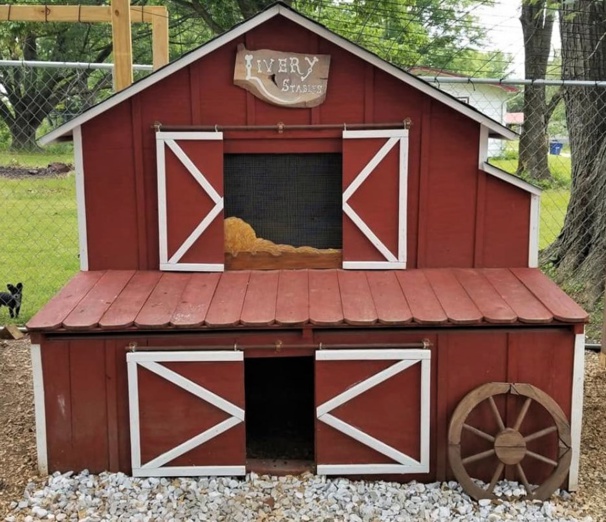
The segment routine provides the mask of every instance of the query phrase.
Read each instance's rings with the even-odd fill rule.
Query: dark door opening
[[[247,459],[276,459],[314,461],[314,424],[315,416],[314,393],[314,357],[273,357],[271,358],[245,358],[246,445]]]

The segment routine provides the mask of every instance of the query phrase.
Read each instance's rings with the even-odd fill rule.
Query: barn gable
[[[385,62],[279,3],[102,103],[43,138],[44,143],[74,135],[77,170],[82,269],[117,269],[208,270],[270,268],[331,268],[370,269],[432,267],[533,266],[532,221],[536,207],[533,187],[485,165],[488,136],[513,137],[511,131],[448,95]],[[268,104],[233,83],[234,59],[240,47],[331,57],[327,97],[320,106],[289,108]],[[321,258],[307,252],[280,253],[280,264],[265,264],[257,254],[225,255],[224,218],[241,217],[255,229],[257,236],[279,245],[323,249]],[[489,217],[505,206],[516,211],[505,227],[513,239],[497,254],[482,254],[497,229],[501,235],[504,227]],[[508,191],[503,182],[514,185],[513,207],[498,195]],[[254,223],[249,220],[244,200],[254,202]],[[301,196],[292,203],[284,183]],[[280,230],[280,218],[287,212],[288,231]],[[486,176],[492,179],[495,190],[484,190]],[[255,180],[245,193],[243,179]],[[282,177],[280,169],[300,174]],[[276,248],[265,245],[263,252]]]

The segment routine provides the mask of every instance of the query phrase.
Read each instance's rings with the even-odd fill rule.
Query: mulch
[[[56,162],[55,163],[51,163],[46,167],[34,167],[12,166],[0,166],[0,177],[14,179],[53,177],[61,176],[73,170],[73,165],[57,162]]]

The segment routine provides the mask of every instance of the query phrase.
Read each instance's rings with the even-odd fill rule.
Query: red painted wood
[[[415,364],[329,412],[329,414],[357,428],[375,438],[416,459],[420,459],[420,364]],[[354,384],[362,381],[397,363],[397,361],[386,361],[364,360],[362,361],[316,361],[316,407],[342,393]],[[360,463],[367,464],[396,463],[391,459],[318,420],[316,420],[316,464],[347,464]]]
[[[272,324],[276,318],[276,306],[280,273],[279,271],[253,271],[251,273],[247,291],[243,306],[241,317],[242,324],[247,325],[255,325],[260,326]]]
[[[414,322],[422,324],[439,324],[447,322],[448,318],[445,313],[435,293],[422,270],[414,270],[412,271],[397,271],[396,275],[404,295],[409,305],[412,312]]]
[[[64,327],[70,329],[84,329],[96,327],[103,315],[119,295],[131,279],[135,273],[134,271],[106,271],[98,282],[63,321]]]
[[[162,276],[161,272],[153,271],[141,271],[135,273],[126,286],[104,314],[99,321],[99,327],[103,329],[113,329],[130,327],[143,306]]]
[[[136,208],[137,214],[137,225],[138,253],[139,259],[138,268],[143,269],[149,269],[153,267],[148,264],[148,240],[147,235],[150,231],[146,219],[146,201],[145,197],[146,189],[145,184],[143,138],[142,133],[136,131],[141,125],[142,114],[141,113],[141,98],[136,97],[132,100],[131,107],[131,116],[133,124],[132,128],[133,132],[133,169],[135,180]]]
[[[550,279],[537,269],[531,268],[512,268],[511,271],[552,313],[555,319],[566,322],[586,322],[588,319],[588,314],[566,294]]]
[[[440,401],[446,402],[439,407],[441,412],[446,411],[446,420],[450,421],[455,408],[465,395],[477,387],[488,382],[507,382],[507,333],[503,331],[483,331],[476,329],[472,331],[459,330],[448,334],[448,350],[444,353],[439,351],[440,365],[445,364],[449,370],[446,382],[440,384]],[[498,433],[496,421],[485,403],[470,415],[468,423],[491,434]],[[497,463],[492,460],[487,459],[465,467],[475,476],[489,481]],[[463,455],[466,456],[477,453],[485,449],[483,440],[466,432],[462,439]],[[505,418],[505,401],[502,397],[495,400],[502,417]],[[447,476],[450,481],[453,476],[449,468]],[[447,451],[446,447],[442,446],[442,451]]]
[[[397,256],[399,231],[398,215],[399,211],[399,145],[396,143],[349,199],[348,204],[392,254]],[[356,138],[343,140],[343,191],[347,191],[358,175],[390,140],[386,138]],[[343,261],[385,261],[386,259],[360,230],[348,216],[344,214],[343,223]]]
[[[474,257],[474,267],[479,267],[484,266],[484,250],[485,228],[486,198],[486,179],[488,175],[479,169],[478,176],[476,207],[475,232]]]
[[[511,308],[498,293],[486,278],[482,275],[481,271],[472,269],[455,269],[453,272],[456,277],[482,314],[485,321],[491,323],[512,323],[517,320],[517,316]]]
[[[87,294],[99,280],[103,276],[104,272],[100,271],[98,272],[80,272],[73,277],[62,290],[47,303],[44,308],[33,317],[27,324],[28,329],[32,330],[41,329],[55,329],[61,326],[63,321],[74,308]]]
[[[366,273],[362,271],[349,271],[339,270],[337,272],[343,310],[344,319],[347,324],[358,325],[369,325],[375,323],[378,319],[377,312],[373,302],[373,299]]]
[[[207,273],[203,274],[195,273],[190,278],[182,293],[180,300],[177,304],[171,319],[171,325],[179,328],[196,327],[203,324],[215,291],[220,277],[220,273]]]
[[[336,270],[311,270],[309,273],[309,319],[312,324],[321,325],[332,325],[341,323],[343,320],[343,311],[341,298]]]
[[[41,350],[43,373],[45,416],[47,439],[47,452],[49,471],[60,470],[64,471],[76,469],[72,466],[72,457],[71,389],[69,355],[69,345],[67,341],[45,340]]]
[[[383,324],[404,324],[412,321],[412,313],[408,304],[402,292],[394,271],[367,271],[366,275],[379,322]]]
[[[203,188],[170,149],[166,146],[166,187],[168,254],[169,260],[198,226],[215,207],[215,203]],[[181,140],[175,142],[193,163],[219,195],[223,196],[223,145],[221,140]],[[221,212],[210,224],[178,261],[182,263],[223,263],[224,255],[224,238]]]
[[[482,274],[487,278],[501,296],[518,316],[518,320],[525,323],[547,323],[552,321],[553,317],[549,310],[533,297],[532,293],[516,278],[509,269],[482,269]]]
[[[470,298],[465,289],[456,278],[452,270],[444,269],[428,269],[423,272],[430,283],[443,309],[448,317],[449,321],[455,324],[467,324],[482,323],[483,316]]]
[[[281,325],[295,325],[304,323],[309,321],[309,272],[306,270],[295,270],[291,271],[280,271],[278,293],[276,303],[276,322]]]
[[[519,329],[509,334],[509,359],[512,363],[508,377],[509,382],[524,382],[534,385],[546,393],[559,404],[567,418],[570,420],[572,391],[572,372],[574,364],[574,337],[570,329],[560,329],[538,330]],[[540,430],[553,424],[549,414],[537,404],[533,404],[525,418],[520,431],[526,435]],[[528,449],[557,461],[558,445],[556,433],[528,443]],[[521,463],[531,483],[541,483],[553,470],[552,466],[527,458]],[[513,423],[523,401],[512,397],[509,402],[510,412],[509,423]],[[549,371],[536,371],[540,368],[549,368]]]
[[[138,314],[135,319],[135,325],[140,328],[156,328],[165,327],[169,325],[175,309],[180,301],[184,290],[188,283],[191,276],[186,273],[164,273]]]
[[[140,411],[141,460],[143,464],[227,419],[230,415],[207,402],[195,396],[176,385],[140,366],[138,370]],[[159,363],[239,406],[244,406],[244,375],[242,362],[216,362]],[[243,465],[245,458],[245,441],[244,424],[235,427],[166,464],[183,466],[226,465]]]
[[[71,341],[69,349],[70,382],[71,394],[71,413],[72,435],[71,457],[73,469],[89,469],[93,474],[108,470],[109,462],[107,405],[106,390],[105,352],[104,340],[100,339],[93,340],[87,339],[85,348],[77,341]]]
[[[118,384],[116,368],[116,345],[121,344],[120,341],[110,340],[105,340],[104,344],[105,358],[106,391],[107,411],[107,440],[108,462],[108,470],[112,472],[118,472],[120,468],[119,455],[120,457],[119,438],[119,425]]]
[[[237,325],[240,321],[242,309],[250,276],[250,272],[246,271],[224,272],[219,282],[213,299],[206,317],[205,322],[208,326],[215,327],[227,327]]]
[[[474,236],[476,217],[477,173],[480,133],[480,125],[436,101],[431,102],[431,130],[428,173],[428,190],[426,207],[421,204],[420,211],[426,219],[426,259],[424,265],[418,264],[419,268],[464,267],[473,267],[474,255]]]
[[[490,175],[486,175],[486,180],[484,209],[484,230],[482,260],[482,267],[528,267],[530,212],[530,206],[531,194]]]

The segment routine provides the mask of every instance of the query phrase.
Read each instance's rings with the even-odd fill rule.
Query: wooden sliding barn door
[[[426,473],[429,469],[430,350],[406,350],[402,349],[362,350],[324,350],[316,352],[316,447],[317,473],[325,475]]]
[[[219,132],[156,132],[157,154],[158,200],[160,264],[160,270],[207,271],[223,271],[224,266],[223,191],[223,135]]]
[[[191,476],[214,475],[245,475],[244,379],[243,352],[140,352],[127,354],[132,470],[133,476]]]
[[[384,130],[343,131],[343,269],[399,269],[406,268],[406,220],[407,198],[408,131],[404,129]]]

